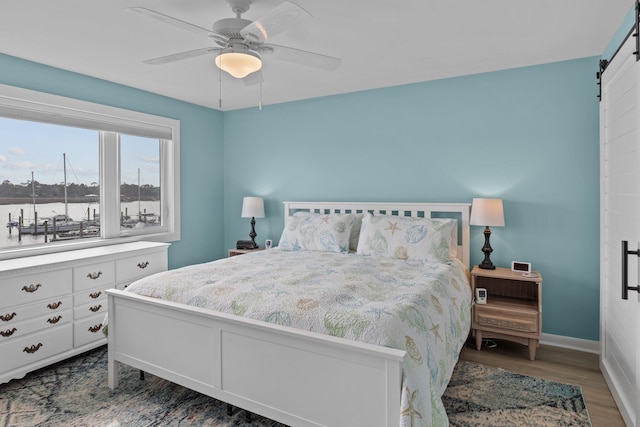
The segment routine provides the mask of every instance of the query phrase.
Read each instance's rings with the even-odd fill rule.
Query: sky
[[[0,182],[7,180],[14,184],[31,182],[32,171],[36,182],[51,184],[64,182],[63,153],[67,155],[67,183],[86,184],[99,183],[99,131],[4,118],[0,117]],[[121,135],[121,183],[138,184],[138,168],[140,168],[141,184],[159,185],[159,140],[126,135]]]

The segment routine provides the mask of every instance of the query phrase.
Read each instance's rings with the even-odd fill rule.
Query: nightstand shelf
[[[485,288],[487,292],[487,304],[473,304],[472,327],[476,342],[476,346],[479,351],[484,338],[495,338],[508,340],[520,343],[529,347],[529,359],[534,361],[536,349],[539,344],[542,320],[542,308],[541,304],[542,280],[540,273],[535,272],[535,277],[525,277],[519,272],[514,272],[509,269],[499,268],[492,270],[483,270],[476,266],[472,271],[472,290],[475,295],[475,288]]]

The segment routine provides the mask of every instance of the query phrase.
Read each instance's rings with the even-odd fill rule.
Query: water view
[[[18,221],[22,211],[24,215],[23,223],[26,227],[34,223],[33,205],[28,203],[16,204],[0,205],[0,224],[2,224],[2,231],[0,231],[0,247],[16,247],[37,244],[45,242],[44,227],[42,223],[46,218],[50,225],[53,218],[65,214],[65,203],[45,203],[36,205],[38,221],[38,234],[28,233],[23,233],[20,240],[17,227],[9,227],[10,217],[12,222]],[[160,219],[156,216],[160,208],[160,201],[133,201],[121,203],[122,228],[129,228],[160,225]],[[86,226],[83,230],[84,237],[94,237],[99,234],[99,228],[95,228],[99,221],[99,203],[67,203],[69,222],[75,224],[81,223]],[[75,228],[71,228],[69,232],[60,233],[56,238],[79,238],[79,232],[71,232]],[[54,239],[53,234],[47,234],[47,241]],[[139,218],[139,209],[143,216]]]
[[[122,229],[147,227],[160,225],[160,204],[161,190],[160,151],[161,143],[160,139],[123,134],[102,137],[99,130],[0,117],[0,229],[0,248],[37,244],[51,240],[83,238],[100,236],[100,222],[112,224],[119,222]],[[119,213],[119,218],[106,218],[112,213]],[[103,219],[100,214],[100,199],[104,208]],[[119,192],[106,190],[117,187]],[[116,144],[117,150],[109,148]],[[101,174],[101,169],[110,171]]]

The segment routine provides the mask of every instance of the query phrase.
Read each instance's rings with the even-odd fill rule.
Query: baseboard
[[[543,333],[541,336],[540,343],[551,346],[576,350],[596,354],[600,354],[600,342],[598,341],[588,340]]]

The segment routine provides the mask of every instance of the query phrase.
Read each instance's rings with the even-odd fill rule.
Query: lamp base
[[[252,217],[251,222],[251,228],[250,237],[253,244],[253,247],[246,249],[257,249],[259,248],[255,241],[255,238],[257,235],[255,231],[255,217]]]
[[[490,259],[490,255],[493,251],[490,245],[490,238],[491,232],[489,226],[486,226],[484,232],[485,242],[482,251],[484,254],[484,260],[479,264],[479,268],[484,269],[491,270],[495,270],[495,266]]]
[[[485,261],[484,261],[478,265],[479,268],[484,269],[491,270],[495,270],[496,268],[494,264],[492,264],[489,260],[489,263],[485,263]]]

